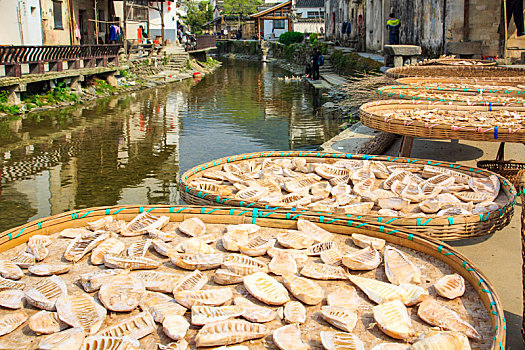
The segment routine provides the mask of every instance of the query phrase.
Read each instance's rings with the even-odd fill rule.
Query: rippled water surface
[[[127,204],[179,204],[178,181],[180,174],[193,166],[228,155],[266,150],[313,149],[337,133],[337,123],[315,116],[319,102],[318,93],[301,82],[289,83],[277,78],[287,74],[282,70],[269,65],[240,61],[225,61],[223,67],[198,83],[189,81],[96,101],[92,104],[67,110],[55,110],[0,122],[1,191],[0,196],[0,231],[32,220],[69,210],[97,206]]]

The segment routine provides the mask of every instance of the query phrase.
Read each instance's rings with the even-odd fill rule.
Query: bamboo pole
[[[147,34],[151,40],[150,27],[150,9],[149,0],[147,3],[147,25],[146,23],[147,29],[146,27]],[[147,41],[146,42],[147,44]]]
[[[127,53],[127,48],[128,50],[127,43],[127,0],[123,0],[123,28],[122,35],[125,53]]]
[[[99,36],[98,25],[97,0],[94,0],[94,15],[95,23],[94,21],[95,29],[96,43],[98,46],[99,42]]]
[[[74,45],[77,38],[75,33],[76,31],[76,20],[74,14],[73,6],[71,0],[68,0],[67,4],[68,6],[69,20],[70,26],[69,24],[70,38],[70,45]]]
[[[165,43],[165,32],[164,15],[164,1],[161,1],[160,5],[161,7],[161,30],[162,44],[164,47]]]

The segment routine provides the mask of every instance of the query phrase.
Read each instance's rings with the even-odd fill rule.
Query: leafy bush
[[[319,36],[318,33],[312,33],[311,35],[310,33],[309,39],[312,44],[316,43],[318,39]]]
[[[295,32],[291,31],[293,32],[286,32],[280,35],[279,40],[280,43],[287,45],[297,43],[301,43],[304,39],[304,35],[299,32]]]

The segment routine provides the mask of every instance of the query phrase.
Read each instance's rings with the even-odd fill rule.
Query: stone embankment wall
[[[255,59],[262,59],[264,53],[269,58],[287,62],[295,67],[300,67],[299,72],[304,71],[304,67],[310,63],[310,58],[313,53],[313,45],[306,43],[294,44],[286,45],[275,41],[265,42],[261,50],[261,45],[258,41],[230,40],[225,41],[219,41],[217,44],[217,54],[224,56],[234,55],[235,57]],[[344,53],[341,51],[332,49],[325,43],[321,43],[317,45],[327,61],[326,65],[332,64],[337,72],[344,75],[351,75],[357,72],[378,72],[382,64],[374,60],[362,57],[356,53]]]
[[[343,75],[352,75],[356,73],[356,72],[360,73],[379,72],[382,65],[383,64],[372,59],[361,56],[355,52],[345,53],[339,50],[334,50],[331,56],[330,60],[336,72]]]
[[[310,62],[310,58],[313,53],[313,47],[308,45],[300,44],[295,44],[285,45],[278,42],[270,42],[270,48],[269,55],[274,58],[283,59],[296,64],[304,66]]]
[[[220,55],[224,55],[233,54],[243,56],[251,57],[261,59],[263,54],[259,41],[253,40],[217,40],[217,53]]]

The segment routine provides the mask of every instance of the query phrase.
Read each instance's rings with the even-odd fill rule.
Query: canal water
[[[177,186],[180,174],[193,166],[228,155],[266,150],[292,150],[315,149],[338,132],[337,121],[324,120],[317,116],[320,100],[318,93],[303,82],[290,82],[282,79],[288,73],[274,66],[255,62],[228,60],[213,74],[199,82],[187,81],[99,100],[89,105],[28,115],[0,121],[0,158],[1,164],[0,231],[29,221],[70,210],[96,206],[127,204],[180,204]]]

